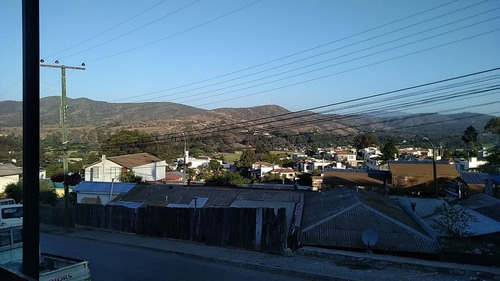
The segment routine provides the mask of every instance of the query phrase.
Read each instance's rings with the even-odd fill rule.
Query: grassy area
[[[238,161],[240,160],[241,152],[239,153],[233,153],[224,155],[223,161],[226,163],[228,163]]]

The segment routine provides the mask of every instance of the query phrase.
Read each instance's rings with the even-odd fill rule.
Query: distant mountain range
[[[351,134],[361,131],[381,131],[395,129],[408,132],[416,131],[423,132],[439,132],[443,134],[462,132],[470,125],[474,126],[477,130],[481,130],[492,116],[483,114],[465,113],[447,115],[437,114],[420,114],[410,115],[402,113],[398,115],[353,115],[319,114],[311,112],[292,112],[282,107],[275,105],[260,106],[245,108],[223,108],[212,110],[206,110],[180,104],[165,102],[131,103],[110,103],[83,98],[73,99],[68,98],[68,128],[81,130],[102,127],[110,128],[114,130],[123,129],[136,129],[158,133],[181,132],[187,129],[191,130],[230,127],[233,131],[242,130],[291,131],[295,132],[314,131],[318,132],[325,131],[342,135]],[[14,101],[1,101],[0,106],[0,134],[4,134],[22,126],[22,103]],[[42,127],[59,127],[60,109],[60,97],[48,97],[40,99],[40,115]]]

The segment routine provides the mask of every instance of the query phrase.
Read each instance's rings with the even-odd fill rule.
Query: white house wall
[[[3,192],[6,186],[11,183],[17,183],[19,180],[19,175],[12,175],[8,176],[4,176],[0,177],[0,192]]]
[[[88,167],[85,170],[85,180],[87,181],[91,181],[91,169],[93,168],[94,170],[93,181],[111,182],[114,178],[116,182],[117,181],[119,180],[119,176],[121,172],[122,167],[122,166],[119,165],[107,159],[104,163],[104,171],[102,161],[98,163]],[[117,168],[120,172],[117,176],[116,174]],[[112,175],[112,170],[114,170],[114,172]],[[97,169],[100,171],[96,172],[96,170]]]
[[[133,173],[134,171],[135,175],[140,176],[146,181],[155,181],[160,180],[165,178],[166,170],[166,165],[167,167],[166,161],[159,161],[161,162],[150,163],[145,165],[139,166],[133,168]]]

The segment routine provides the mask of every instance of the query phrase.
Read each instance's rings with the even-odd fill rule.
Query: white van
[[[21,204],[9,204],[7,205],[0,205],[0,229],[5,228],[17,226],[22,226],[23,222],[23,205]]]

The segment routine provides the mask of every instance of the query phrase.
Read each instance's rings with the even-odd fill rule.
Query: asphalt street
[[[244,269],[217,263],[206,262],[159,251],[116,244],[110,244],[105,242],[73,237],[41,233],[41,248],[42,252],[86,260],[90,261],[92,281],[109,280],[129,280],[133,281],[148,280],[191,280],[195,281],[218,280],[266,280],[270,281],[303,280],[305,279],[293,278],[255,270]]]

